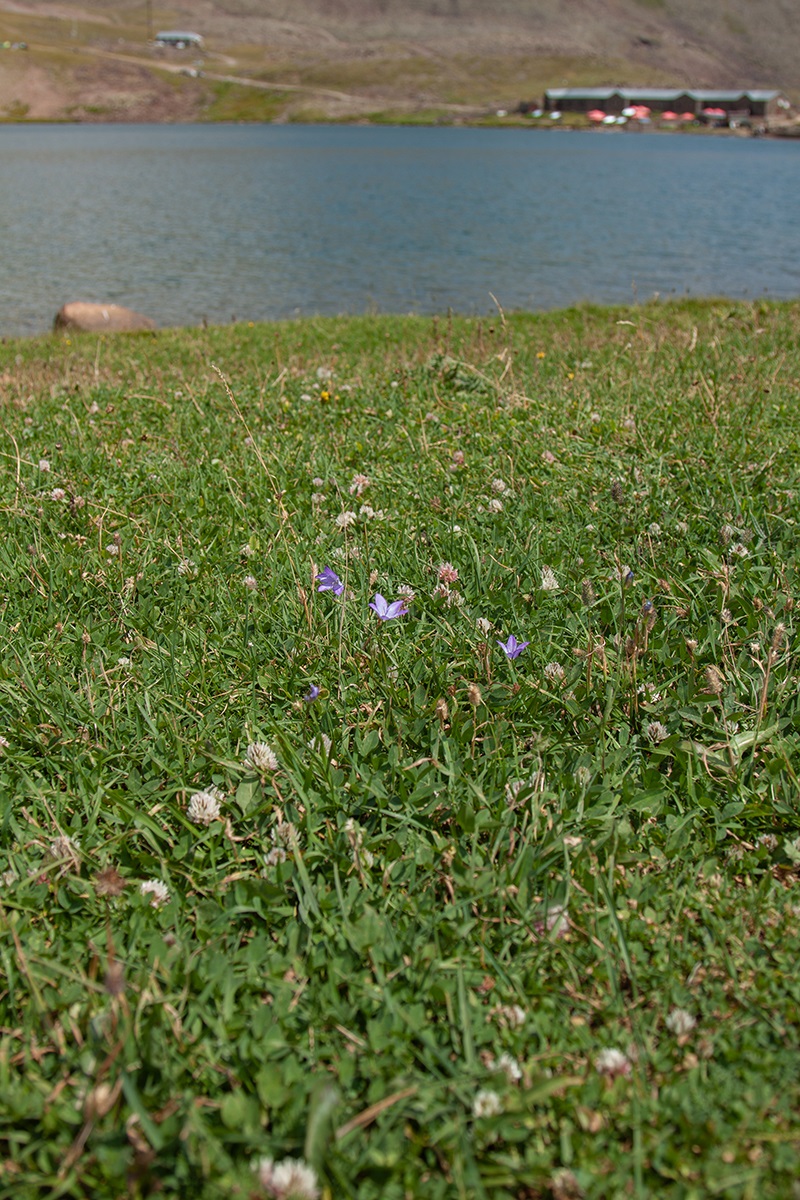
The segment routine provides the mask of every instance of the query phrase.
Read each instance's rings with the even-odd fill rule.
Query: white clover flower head
[[[59,487],[57,487],[51,490],[50,496],[53,501],[60,502],[66,498],[66,493],[64,489]]]
[[[737,542],[730,546],[729,551],[730,554],[737,557],[742,558],[748,557],[750,552],[746,546],[741,542]]]
[[[278,820],[273,828],[271,834],[274,844],[286,848],[290,848],[296,838],[296,831],[294,825],[290,822]]]
[[[331,738],[323,732],[319,732],[309,740],[308,745],[311,750],[326,758],[330,755],[332,744]]]
[[[500,1026],[504,1028],[515,1029],[521,1028],[525,1023],[527,1015],[524,1009],[519,1004],[513,1004],[509,1005],[497,1005],[493,1011],[493,1014]]]
[[[0,884],[5,887],[11,887],[16,881],[16,876],[15,872],[11,867],[0,873]]]
[[[364,830],[354,818],[349,818],[345,821],[344,830],[354,848],[360,849],[363,844],[364,838]]]
[[[110,557],[114,557],[120,554],[120,549],[118,545],[114,543],[105,546],[105,548],[107,553]]]
[[[685,1036],[692,1031],[696,1024],[696,1018],[686,1010],[678,1007],[673,1007],[665,1019],[665,1024],[670,1031],[677,1037]]]
[[[719,534],[720,540],[724,546],[728,544],[736,533],[736,528],[726,522],[720,529]]]
[[[581,788],[587,788],[591,782],[592,776],[592,771],[587,765],[580,765],[575,772],[575,777],[576,781]]]
[[[318,380],[330,380],[333,376],[333,372],[331,369],[324,366],[319,366],[316,371],[316,376]]]
[[[117,660],[117,665],[122,666],[129,666],[131,662],[130,657],[126,656],[120,656]]]
[[[522,1077],[522,1069],[517,1059],[508,1052],[504,1051],[499,1056],[493,1065],[493,1069],[503,1072],[509,1083],[517,1083]]]
[[[498,497],[490,498],[487,504],[487,510],[492,513],[500,513],[503,509],[503,503]]]
[[[554,938],[559,938],[567,932],[570,924],[566,904],[561,903],[552,905],[545,909],[544,913],[533,921],[532,931],[535,937],[540,937],[546,934],[552,934]],[[570,844],[579,843],[581,839],[569,839]],[[569,840],[565,838],[565,845]]]
[[[195,562],[188,558],[184,558],[179,561],[176,569],[179,575],[189,578],[195,578],[197,575],[197,566]]]
[[[473,1116],[477,1119],[489,1118],[500,1114],[503,1110],[502,1102],[498,1094],[494,1091],[490,1089],[482,1089],[477,1092],[473,1102]]]
[[[150,905],[156,908],[169,902],[170,896],[167,886],[160,880],[154,879],[143,881],[140,886],[140,893],[145,896],[150,896]]]
[[[647,737],[653,744],[657,744],[663,741],[669,736],[669,732],[666,726],[661,722],[656,720],[649,723],[646,728]]]
[[[241,556],[248,558],[252,556],[255,552],[253,548],[249,542],[241,544],[239,552]]]
[[[260,773],[273,772],[277,770],[279,765],[277,757],[268,743],[263,741],[249,743],[245,755],[245,765]]]
[[[48,848],[50,856],[57,860],[67,860],[75,869],[79,864],[79,841],[68,835],[60,835],[51,841]]]
[[[398,586],[396,590],[398,597],[402,597],[406,602],[408,604],[412,603],[416,598],[415,592],[411,586],[406,584],[403,584]]]
[[[542,590],[549,591],[554,591],[559,590],[559,584],[554,572],[549,566],[544,566],[541,570],[541,584]]]
[[[314,477],[311,482],[314,487],[318,489],[324,486],[324,480],[320,477]]]
[[[335,518],[335,523],[338,527],[343,529],[348,527],[358,520],[355,512],[348,510],[338,514]]]
[[[221,814],[220,794],[218,788],[211,788],[196,792],[190,798],[187,810],[188,819],[198,825],[210,826],[213,822],[220,819]]]
[[[268,868],[282,863],[286,861],[288,856],[285,848],[281,846],[273,846],[265,856],[265,862]]]
[[[685,536],[689,531],[689,527],[688,523],[684,520],[680,520],[676,522],[675,527],[676,532],[682,536]]]
[[[255,577],[251,575],[248,575],[244,577],[243,583],[246,589],[252,591],[256,591],[258,588],[258,583]]]
[[[10,746],[9,740],[4,736],[0,736],[0,755],[1,757]]]
[[[371,482],[368,476],[364,474],[358,473],[354,475],[349,488],[350,495],[361,496],[365,489],[370,486]]]
[[[778,839],[776,835],[771,833],[766,833],[759,836],[757,840],[758,844],[770,851],[776,850],[778,846]]]
[[[441,601],[445,603],[447,607],[460,606],[463,604],[464,600],[463,596],[457,590],[451,589],[449,585],[445,583],[441,583],[436,586],[431,594],[432,599]]]
[[[545,677],[551,682],[563,683],[566,673],[562,664],[556,661],[552,661],[545,665],[544,671]]]
[[[359,510],[359,514],[367,519],[374,518],[376,514],[374,509],[369,504],[362,504]]]
[[[481,617],[476,620],[476,625],[478,629],[484,636],[488,636],[492,632],[493,626],[492,622],[489,619]]]
[[[272,1158],[266,1157],[254,1164],[259,1183],[271,1200],[318,1200],[320,1193],[317,1176],[313,1168],[301,1160],[288,1158],[276,1163]]]
[[[311,495],[311,502],[313,507],[317,508],[322,507],[326,500],[326,496],[324,493],[315,491]]]
[[[623,419],[622,424],[623,428],[629,431],[635,431],[636,427],[636,423],[634,418],[630,416]]]
[[[623,1052],[615,1048],[608,1048],[601,1051],[595,1058],[595,1068],[598,1073],[612,1079],[618,1076],[629,1075],[631,1071],[631,1063]]]
[[[459,571],[449,562],[443,562],[438,568],[437,572],[438,582],[445,584],[453,584],[457,582],[459,578]]]
[[[38,463],[38,468],[40,472],[45,473],[50,472],[51,468],[50,461],[44,458],[41,458]]]
[[[507,489],[506,483],[500,478],[494,478],[491,482],[491,488],[495,493],[500,494],[504,493]]]

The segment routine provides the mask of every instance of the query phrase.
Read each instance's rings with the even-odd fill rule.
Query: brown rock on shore
[[[125,307],[114,304],[105,305],[94,303],[78,301],[64,304],[56,315],[54,323],[55,330],[70,330],[78,332],[136,332],[156,329],[155,322],[148,317]]]

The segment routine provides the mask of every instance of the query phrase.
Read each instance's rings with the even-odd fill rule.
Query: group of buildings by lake
[[[547,89],[542,106],[522,106],[528,111],[552,118],[564,113],[579,114],[596,123],[616,123],[628,120],[644,122],[654,119],[664,122],[698,122],[713,126],[762,126],[770,120],[785,115],[791,106],[779,90],[772,89],[730,90],[609,87],[562,88]]]

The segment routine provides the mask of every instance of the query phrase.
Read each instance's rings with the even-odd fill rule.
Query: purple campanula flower
[[[376,593],[373,601],[371,601],[369,607],[376,613],[380,620],[385,621],[407,614],[406,599],[402,598],[394,601],[390,604],[386,600],[381,594]]]
[[[337,596],[341,595],[344,591],[344,585],[337,573],[331,568],[327,566],[316,576],[319,592],[330,590]]]
[[[320,693],[320,688],[315,684],[311,684],[308,692],[303,698],[306,703],[311,703],[319,697]]]
[[[509,636],[506,644],[498,640],[498,644],[509,659],[516,659],[530,643],[529,641],[519,643],[513,634]]]

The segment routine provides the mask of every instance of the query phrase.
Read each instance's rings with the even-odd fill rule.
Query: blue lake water
[[[74,298],[122,303],[146,312],[161,325],[267,319],[317,313],[491,311],[495,298],[505,309],[541,310],[582,302],[622,302],[675,295],[788,298],[800,296],[800,237],[796,218],[800,143],[639,133],[432,128],[256,126],[10,126],[0,126],[0,335],[46,332],[61,304]]]

